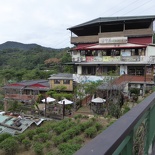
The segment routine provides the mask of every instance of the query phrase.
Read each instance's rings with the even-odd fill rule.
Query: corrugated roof
[[[14,135],[17,133],[22,133],[29,127],[34,123],[37,125],[38,125],[44,121],[45,120],[47,119],[42,118],[38,120],[40,121],[35,121],[35,120],[31,118],[32,119],[25,118],[21,118],[23,119],[20,119],[21,126],[19,128],[22,130],[18,130],[4,126],[0,125],[0,133],[8,133]],[[16,118],[17,120],[17,117],[10,116],[4,115],[0,115],[0,123],[3,123],[7,125],[12,126],[13,123]],[[9,118],[9,119],[7,122],[6,120]],[[5,123],[3,122],[6,121]]]
[[[140,20],[145,19],[143,20],[150,19],[154,20],[155,19],[155,15],[150,15],[152,16],[128,16],[114,17],[100,17],[86,22],[69,28],[67,29],[71,30],[75,28],[86,26],[95,24],[99,23],[98,24],[102,23],[113,22],[118,21],[116,22],[121,21],[133,21]]]
[[[71,79],[72,81],[73,77],[73,74],[63,73],[58,73],[60,74],[55,74],[51,75],[50,79],[49,77],[50,81],[52,79]]]
[[[32,80],[28,81],[23,81],[16,83],[10,84],[3,87],[5,89],[6,88],[7,90],[7,88],[22,89],[31,89],[34,90],[32,89],[37,90],[41,90],[39,89],[44,90],[45,89],[46,90],[50,87],[49,82],[48,80]]]

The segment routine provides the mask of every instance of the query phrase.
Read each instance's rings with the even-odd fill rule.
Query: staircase
[[[91,111],[89,106],[82,106],[84,107],[80,107],[76,112],[75,110],[74,115],[79,115],[77,114],[86,115],[93,115],[93,112]]]

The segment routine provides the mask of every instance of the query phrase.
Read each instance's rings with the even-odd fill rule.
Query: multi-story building
[[[99,18],[83,23],[79,25],[68,28],[71,32],[71,43],[76,46],[71,51],[72,57],[72,61],[74,65],[76,73],[79,75],[89,75],[102,76],[109,75],[109,73],[114,73],[119,76],[125,74],[135,76],[143,77],[144,80],[140,82],[138,88],[145,83],[148,82],[147,84],[154,84],[155,64],[155,45],[153,45],[153,34],[154,36],[153,27],[153,23],[155,16],[132,16],[128,17],[113,17]],[[138,80],[133,82],[135,83],[139,82]],[[130,79],[130,83],[133,81]]]

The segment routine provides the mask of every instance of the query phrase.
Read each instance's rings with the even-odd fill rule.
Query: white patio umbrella
[[[56,100],[54,98],[48,97],[45,99],[47,100],[43,99],[42,102],[46,102],[49,103],[50,102],[54,102]]]
[[[62,100],[57,103],[62,104],[64,103],[65,105],[69,104],[73,104],[73,102],[67,99],[64,99]]]
[[[106,100],[99,97],[92,99],[91,102],[98,103],[102,103],[106,102]]]

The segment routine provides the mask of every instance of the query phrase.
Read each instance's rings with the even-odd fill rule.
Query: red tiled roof
[[[47,87],[41,84],[36,83],[36,84],[31,85],[28,87]]]
[[[96,45],[97,44],[79,44],[72,50],[82,50],[88,47]]]

